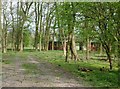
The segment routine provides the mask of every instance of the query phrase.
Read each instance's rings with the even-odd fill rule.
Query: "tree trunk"
[[[48,10],[46,18],[46,23],[45,36],[45,51],[48,51],[49,41],[49,17],[50,19],[49,14],[49,3],[48,5]]]
[[[52,50],[54,50],[54,37],[55,35],[53,33],[52,40]],[[55,30],[55,29],[54,28],[54,30]]]
[[[40,22],[40,26],[39,37],[39,51],[41,51],[42,47],[42,41],[41,43],[42,39],[42,4],[41,2],[40,14],[40,18],[39,22],[40,20],[39,24]]]
[[[15,49],[15,33],[14,22],[14,18],[13,14],[12,10],[13,12],[12,7],[12,0],[11,2],[11,6],[10,7],[12,20],[12,47],[11,48],[13,52]]]
[[[21,27],[20,25],[20,39],[19,37],[20,41],[20,50],[18,51],[22,52],[23,50],[23,30],[24,20],[22,21],[20,20],[21,25],[20,23]],[[22,4],[21,3],[21,5],[22,5]]]
[[[41,46],[42,42],[41,44],[42,37],[40,33],[39,44],[39,50],[40,52],[42,48],[42,44]]]
[[[35,42],[34,43],[35,49],[37,52],[38,46],[38,27],[36,25],[35,37]]]
[[[46,40],[45,38],[46,41],[45,46],[45,50],[48,51],[49,43],[50,37],[50,33],[51,23],[54,16],[52,15],[51,17],[51,9],[49,12],[50,7],[49,9],[49,3],[48,6],[48,10],[46,18],[46,27],[45,36]]]
[[[89,46],[90,46],[89,43],[89,37],[87,37],[86,40],[86,59],[88,60],[90,58],[89,55],[89,49],[90,51]]]
[[[67,46],[66,42],[67,42],[65,38],[64,36],[64,38],[63,49],[64,56],[66,56],[66,44]]]
[[[54,50],[54,46],[55,36],[55,30],[56,24],[56,20],[55,18],[54,30],[53,28],[54,32],[53,30],[52,42],[52,50]]]
[[[103,50],[102,43],[100,43],[100,55],[104,54],[103,53]]]
[[[69,35],[68,37],[68,41],[66,45],[66,53],[65,62],[68,62],[69,52],[70,39]]]
[[[67,43],[66,48],[66,55],[65,62],[68,62],[69,52],[69,45]]]
[[[36,27],[35,34],[35,40],[34,44],[36,52],[38,49],[38,43],[40,40],[39,36],[40,38],[39,34],[40,35],[38,31],[39,25],[39,21],[40,23],[39,18],[40,18],[39,13],[40,15],[39,8],[39,2],[38,5],[36,1],[35,4],[35,23]],[[40,30],[41,30],[41,29],[40,28]],[[40,44],[39,43],[39,45],[40,45]]]
[[[45,51],[48,51],[49,41],[49,35],[46,35],[46,40],[45,47]]]
[[[109,62],[110,66],[109,64],[110,67],[110,70],[112,70],[112,62],[110,54],[110,49],[108,48],[107,47],[106,52]]]
[[[20,42],[20,51],[23,51],[23,28],[21,28],[21,32],[20,35],[21,33]],[[23,25],[22,24],[22,26],[23,26]]]
[[[78,56],[76,48],[75,38],[74,33],[75,19],[75,15],[76,11],[75,13],[74,3],[73,2],[71,3],[72,9],[72,13],[73,11],[71,23],[69,25],[70,31],[70,35],[69,33],[70,37],[70,44],[71,56],[72,60],[73,59],[73,57],[76,62],[78,60]]]
[[[49,41],[49,30],[48,25],[48,21],[47,19],[46,25],[45,38],[45,51],[48,51]]]
[[[73,34],[71,39],[72,45],[72,51],[74,56],[74,60],[76,60],[77,62],[78,58],[77,52],[76,48],[75,37]]]
[[[45,46],[46,40],[45,36],[46,38],[45,32],[46,34],[45,29],[45,27],[43,27],[43,37],[42,35],[43,39],[43,46],[42,47],[44,48],[42,48],[45,52]]]
[[[15,41],[15,50],[18,51],[19,51],[19,2],[17,2],[17,26],[16,33],[15,38],[16,36]]]
[[[0,40],[2,43],[2,29],[3,31],[1,20],[1,12],[2,14],[1,10],[2,12],[2,7],[1,0],[0,1]],[[3,51],[1,50],[2,48],[2,44],[0,42],[0,51]]]
[[[3,23],[2,36],[2,53],[6,53],[7,49],[6,47],[7,45],[7,22],[6,17],[3,9]]]

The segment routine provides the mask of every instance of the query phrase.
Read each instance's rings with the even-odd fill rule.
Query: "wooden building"
[[[62,42],[54,41],[54,45],[53,48],[54,46],[53,50],[63,50],[63,47]],[[52,50],[52,41],[49,42],[48,50]]]

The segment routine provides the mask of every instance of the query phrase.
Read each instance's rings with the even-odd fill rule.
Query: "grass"
[[[13,58],[17,57],[15,56],[19,57],[21,57],[19,58],[24,60],[28,58],[26,57],[31,53],[27,52],[13,52],[9,51],[6,53],[2,54],[2,58],[5,59],[10,59],[15,60]]]
[[[12,63],[11,60],[2,60],[2,63],[7,64],[11,64]]]
[[[46,51],[39,52],[35,52],[29,51],[21,52],[15,53],[17,52],[12,52],[5,54],[4,53],[4,58],[8,59],[11,55],[12,56],[18,55],[19,57],[24,59],[25,61],[26,59],[26,57],[30,55],[29,54],[34,56],[38,58],[40,60],[48,61],[49,62],[64,69],[65,70],[70,72],[74,75],[83,79],[83,80],[91,85],[97,87],[95,86],[102,87],[117,87],[118,85],[118,68],[117,61],[113,61],[113,69],[112,71],[108,71],[109,69],[109,62],[107,61],[101,61],[97,58],[94,58],[99,53],[95,53],[91,54],[93,58],[92,59],[88,60],[78,61],[80,62],[75,62],[72,60],[68,61],[70,62],[65,62],[65,56],[64,58],[63,53],[64,52],[60,51],[54,50],[56,51],[50,51],[46,52]],[[26,68],[26,73],[29,73],[34,74],[38,72],[37,69],[37,68],[36,64],[32,64],[30,63],[28,64],[23,64],[22,66],[25,70]],[[77,70],[80,68],[89,68],[93,70],[94,71],[84,72],[80,70]],[[85,54],[82,52],[78,52],[79,56],[83,58],[85,58]],[[105,70],[104,71],[100,71],[100,67],[101,68],[104,67],[105,67]]]
[[[112,72],[106,71],[99,71],[99,67],[97,66],[98,67],[94,67],[97,65],[90,65],[90,63],[82,62],[76,63],[70,62],[72,63],[64,63],[64,61],[50,61],[53,63],[59,65],[61,65],[61,67],[67,70],[68,71],[69,71],[79,77],[81,77],[86,81],[87,81],[91,84],[95,86],[117,86],[118,82],[117,78],[118,79],[117,71],[110,71]],[[78,70],[78,66],[81,67],[89,68],[93,70],[94,71],[88,72],[83,72]],[[100,65],[99,63],[98,65]]]
[[[13,52],[9,53],[6,53],[2,54],[2,64],[12,64],[13,58],[15,56]]]
[[[28,74],[36,74],[38,72],[37,69],[37,65],[35,64],[29,63],[25,63],[27,64],[22,64],[22,67],[26,70],[25,73]]]
[[[118,85],[118,67],[116,62],[114,63],[113,64],[113,69],[112,71],[108,71],[109,69],[109,62],[107,61],[101,61],[97,59],[83,60],[84,61],[75,62],[71,60],[72,61],[66,62],[65,63],[64,59],[62,51],[49,51],[47,52],[37,52],[32,55],[34,55],[39,57],[39,59],[42,59],[47,61],[51,63],[56,65],[57,67],[58,65],[62,68],[65,69],[65,70],[70,72],[76,76],[81,78],[85,81],[92,85],[92,86],[107,87],[117,87]],[[84,72],[77,69],[79,68],[83,68],[83,67],[85,68],[89,68],[93,70],[94,71]],[[101,68],[104,67],[105,67],[105,70],[104,71],[100,71],[100,67]],[[80,55],[82,55],[81,53]]]

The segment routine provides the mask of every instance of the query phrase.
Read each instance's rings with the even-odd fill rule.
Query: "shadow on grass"
[[[25,49],[22,51],[27,52],[35,52],[35,49]],[[10,49],[7,49],[8,52],[13,50],[9,48]]]
[[[103,69],[105,70],[100,70],[101,67],[102,66],[105,66],[98,63],[98,66],[94,65],[94,62],[93,64],[88,62],[84,62],[80,61],[82,62],[76,62],[78,63],[72,62],[66,63],[62,60],[51,60],[50,62],[57,65],[58,66],[59,66],[64,69],[70,72],[76,76],[79,77],[83,78],[83,80],[87,81],[92,85],[96,87],[110,87],[108,88],[113,87],[118,87],[118,71],[116,70],[109,71],[109,69],[107,68]],[[79,70],[81,68],[88,68],[92,70],[93,71],[89,71],[87,72]],[[101,66],[99,66],[100,64]]]
[[[120,83],[118,80],[120,80],[120,69],[119,72],[116,70],[108,71],[108,68],[105,66],[109,66],[108,62],[102,61],[100,61],[96,59],[94,60],[92,59],[86,62],[86,61],[75,62],[71,61],[68,63],[66,63],[63,56],[63,52],[61,51],[52,51],[44,52],[46,51],[40,52],[35,52],[35,50],[31,49],[25,49],[25,54],[24,51],[21,55],[19,52],[20,58],[21,56],[25,56],[25,57],[30,54],[29,52],[31,52],[31,55],[35,56],[36,57],[40,60],[46,60],[51,63],[57,65],[55,66],[59,66],[59,67],[64,69],[74,74],[75,76],[80,77],[84,80],[89,82],[92,85],[96,87],[96,86],[103,87],[116,87],[120,84],[117,83]],[[92,71],[86,72],[85,72],[77,69],[80,68],[88,68],[92,69]],[[105,67],[105,70],[104,71],[100,71],[100,68],[103,68],[101,67]],[[29,67],[28,65],[24,65],[24,67]],[[104,89],[109,89],[107,88],[101,88]]]
[[[24,49],[25,52],[35,52],[35,49]]]

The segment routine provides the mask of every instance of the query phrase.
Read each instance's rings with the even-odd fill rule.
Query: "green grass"
[[[13,52],[9,53],[6,53],[2,54],[2,64],[12,64],[13,58],[15,56]]]
[[[37,52],[32,55],[34,55],[38,57],[39,57],[40,61],[42,59],[47,61],[51,63],[56,65],[56,66],[60,65],[61,68],[65,69],[65,70],[70,72],[76,76],[81,78],[81,76],[83,80],[87,82],[93,86],[106,87],[117,87],[118,85],[118,68],[117,63],[113,63],[113,69],[112,71],[108,71],[109,69],[109,62],[107,61],[101,61],[97,59],[83,60],[84,61],[75,62],[71,60],[72,61],[66,62],[65,63],[64,59],[62,51],[50,51],[46,52]],[[80,68],[84,68],[82,67],[87,68],[89,68],[93,70],[93,71],[88,72],[84,72],[77,69]],[[100,71],[100,68],[104,67],[105,67],[105,71]],[[82,55],[81,53],[80,55]]]
[[[77,63],[72,62],[68,63],[64,63],[64,61],[51,61],[51,63],[53,63],[57,65],[61,65],[61,67],[67,70],[68,71],[69,71],[79,77],[81,77],[85,80],[89,82],[91,84],[95,86],[109,86],[107,87],[112,86],[117,86],[118,82],[118,76],[117,74],[118,72],[114,70],[115,71],[108,72],[110,71],[101,71],[99,70],[100,66],[104,66],[99,64],[95,65],[93,65],[95,64],[91,65],[92,63],[81,62]],[[93,70],[94,71],[86,72],[80,71],[78,70],[78,66],[80,67],[89,68]]]
[[[79,77],[81,77],[85,80],[89,82],[91,84],[95,86],[117,86],[118,82],[117,84],[118,80],[116,79],[118,78],[117,73],[117,71],[107,72],[109,71],[99,71],[99,67],[97,66],[96,68],[95,65],[90,65],[90,63],[81,62],[74,64],[76,63],[62,63],[62,61],[57,61],[55,62],[54,63],[58,65],[58,64],[62,66],[61,67],[69,71]],[[78,65],[80,67],[89,68],[93,70],[94,71],[86,72],[85,72],[78,70]],[[51,61],[52,62],[53,64],[53,61]]]
[[[28,57],[30,53],[28,52],[14,52],[8,51],[7,53],[3,53],[2,56],[3,59],[9,59],[14,60],[16,56],[20,58],[22,60],[23,59],[24,60],[28,58],[26,57]]]
[[[101,61],[97,58],[95,58],[98,53],[94,53],[90,55],[93,57],[93,58],[89,60],[85,60],[77,62],[75,62],[71,60],[69,62],[65,62],[65,56],[64,58],[63,53],[64,52],[60,51],[54,50],[56,51],[51,51],[45,52],[47,51],[37,52],[32,52],[28,51],[22,52],[10,52],[6,54],[4,54],[4,58],[8,59],[12,56],[18,55],[19,57],[24,59],[25,61],[27,56],[28,57],[29,55],[33,55],[33,56],[38,58],[36,59],[47,61],[57,66],[60,65],[59,67],[62,68],[67,71],[71,72],[73,75],[81,78],[86,82],[93,86],[106,87],[114,87],[118,86],[118,65],[117,61],[113,61],[113,69],[112,71],[108,71],[109,69],[109,62],[107,61]],[[30,73],[34,74],[38,72],[37,69],[37,68],[36,64],[28,63],[30,64],[23,64],[22,66],[25,70],[26,68],[26,73]],[[94,71],[84,72],[77,69],[79,68],[84,68],[82,67],[87,68],[89,68],[93,70]],[[78,52],[79,56],[83,58],[85,58],[85,54],[82,52]],[[100,71],[100,68],[104,67],[105,67],[105,71]]]
[[[37,74],[38,70],[37,72],[37,65],[35,64],[29,63],[25,63],[27,64],[22,64],[22,66],[25,70],[25,73],[28,74]]]
[[[2,63],[7,64],[11,64],[12,63],[11,60],[2,60]]]

